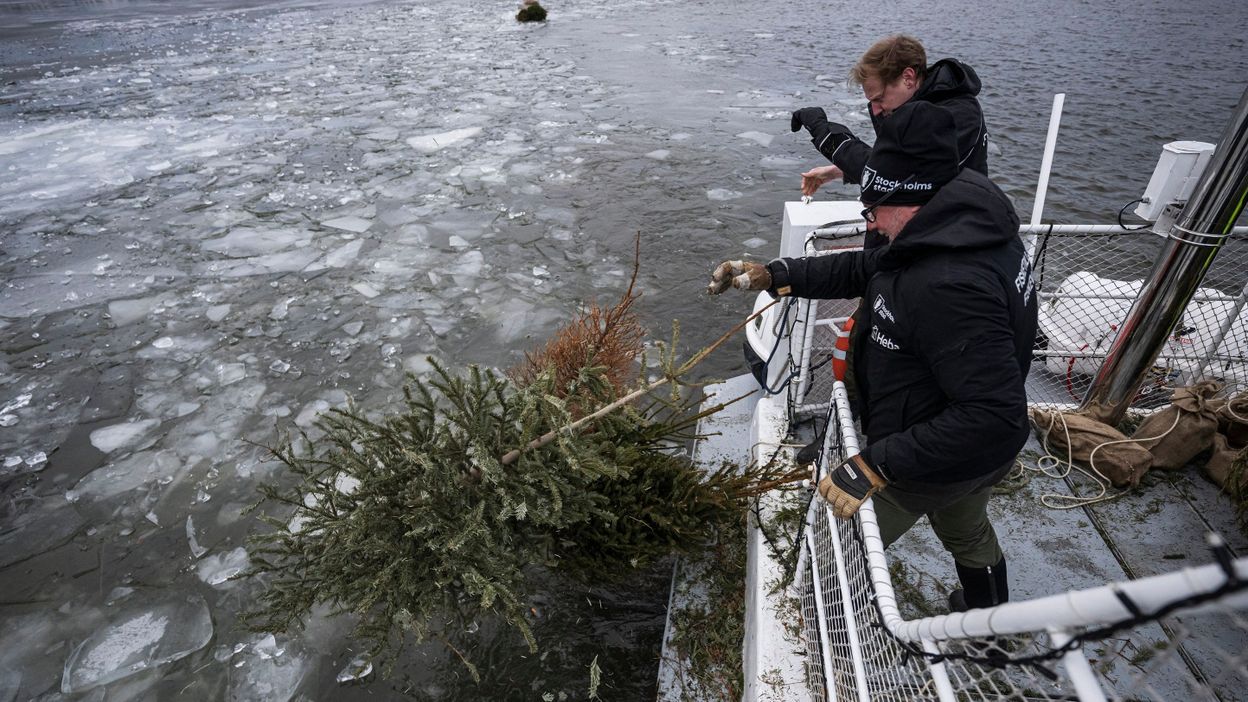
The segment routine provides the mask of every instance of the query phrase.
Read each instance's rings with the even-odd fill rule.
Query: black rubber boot
[[[1004,603],[1009,601],[1008,580],[1006,561],[1004,555],[996,565],[982,568],[969,568],[955,562],[958,577],[962,587],[951,592],[949,596],[950,611],[963,612],[972,609],[989,607]]]

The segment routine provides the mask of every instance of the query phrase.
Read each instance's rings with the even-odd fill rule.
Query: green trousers
[[[911,528],[920,517],[927,515],[936,535],[958,564],[970,568],[997,566],[1003,555],[996,534],[988,518],[986,508],[993,487],[1011,468],[1013,463],[1003,469],[976,480],[953,484],[909,483],[889,485],[874,496],[873,503],[885,548],[889,546]]]

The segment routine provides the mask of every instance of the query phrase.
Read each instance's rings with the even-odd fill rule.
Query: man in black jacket
[[[946,108],[954,118],[960,167],[970,168],[987,175],[987,129],[977,96],[981,87],[979,77],[971,67],[954,59],[943,59],[927,67],[925,50],[918,40],[902,34],[881,39],[866,51],[850,72],[851,81],[862,86],[877,136],[884,118],[902,105],[915,101],[926,101]],[[825,111],[819,107],[807,107],[793,112],[790,128],[795,132],[805,127],[812,137],[812,144],[835,165],[815,168],[802,174],[802,193],[810,196],[825,182],[840,177],[847,183],[860,183],[861,173],[872,150],[844,125],[828,121]],[[869,248],[878,241],[868,241]]]
[[[811,298],[862,298],[853,372],[858,386],[858,412],[866,438],[863,448],[820,481],[819,490],[840,518],[849,519],[872,494],[883,540],[889,545],[925,514],[955,562],[963,588],[950,598],[954,608],[991,606],[1009,599],[1005,559],[985,510],[991,488],[1008,473],[1029,432],[1024,384],[1036,330],[1037,302],[1029,263],[1017,234],[1019,221],[1007,196],[979,171],[960,168],[952,113],[929,102],[907,102],[884,121],[862,178],[863,219],[891,243],[875,249],[805,258],[778,259],[766,265],[737,261],[721,263],[712,276],[711,293],[734,287]]]

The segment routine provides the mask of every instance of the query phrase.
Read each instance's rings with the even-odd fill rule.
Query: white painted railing
[[[802,604],[804,632],[818,654],[807,658],[807,671],[812,697],[825,700],[1106,700],[1189,700],[1242,699],[1248,678],[1248,557],[1141,579],[960,613],[906,620],[901,614],[872,505],[869,501],[851,521],[840,521],[817,495],[812,499],[794,588]],[[1110,668],[1091,665],[1083,650],[1084,643],[1153,624],[1164,617],[1167,644],[1147,660]],[[822,465],[833,465],[858,451],[858,438],[843,383],[833,388],[835,409]],[[1216,619],[1216,627],[1198,625],[1204,616]]]

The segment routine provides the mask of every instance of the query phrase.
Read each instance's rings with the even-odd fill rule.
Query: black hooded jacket
[[[980,79],[971,67],[954,59],[947,58],[939,61],[928,68],[925,79],[910,100],[930,102],[946,109],[953,115],[957,131],[957,141],[961,167],[971,169],[987,175],[987,146],[988,134],[981,107],[977,99],[981,86]],[[823,154],[844,172],[844,182],[858,184],[872,148],[856,138],[850,138],[839,145],[834,152]],[[883,117],[872,114],[872,123],[878,135]]]
[[[963,481],[989,474],[1011,461],[1026,440],[1029,431],[1024,381],[1029,368],[1037,322],[1037,302],[1030,269],[1018,231],[1019,221],[1007,196],[980,172],[964,169],[919,210],[891,245],[866,251],[777,260],[769,264],[774,290],[790,285],[792,295],[809,298],[863,298],[855,328],[853,353],[860,415],[868,442],[861,453],[886,479],[938,483]]]

